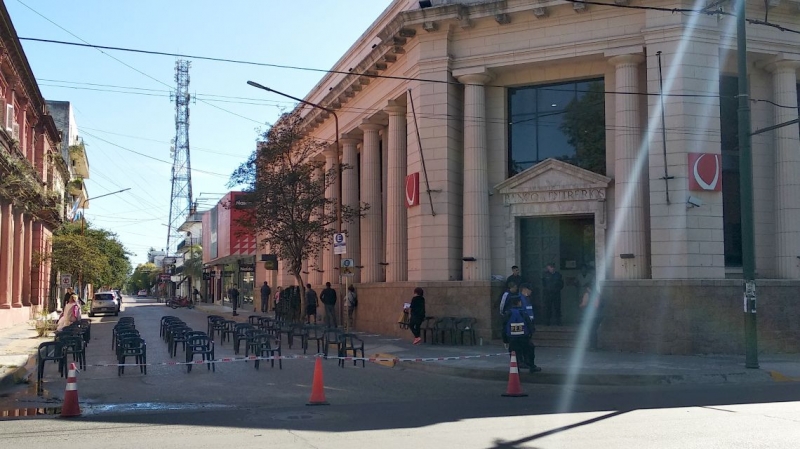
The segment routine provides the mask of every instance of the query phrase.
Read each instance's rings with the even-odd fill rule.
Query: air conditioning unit
[[[5,128],[8,132],[12,132],[14,121],[14,108],[13,104],[6,104],[5,124]]]
[[[12,128],[12,139],[19,140],[20,138],[20,134],[19,136],[20,130],[19,126],[17,123],[13,123]]]

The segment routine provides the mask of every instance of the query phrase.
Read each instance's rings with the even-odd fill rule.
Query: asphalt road
[[[335,361],[324,361],[325,393],[331,406],[307,407],[314,364],[309,360],[286,360],[283,369],[263,367],[257,372],[251,362],[220,364],[214,374],[197,365],[189,375],[182,366],[151,366],[146,376],[129,369],[123,377],[117,377],[115,368],[90,367],[79,375],[79,390],[84,416],[67,420],[47,417],[10,420],[0,423],[0,443],[28,447],[74,441],[83,448],[118,447],[169,447],[218,448],[222,446],[306,448],[310,447],[385,448],[404,447],[515,448],[519,447],[564,448],[630,447],[641,448],[794,448],[800,440],[800,384],[792,383],[755,386],[571,387],[524,385],[528,398],[502,398],[506,383],[449,377],[375,365],[339,368]],[[135,316],[137,327],[148,342],[149,362],[169,361],[165,344],[158,337],[159,319],[164,314],[178,315],[195,328],[205,329],[205,315],[195,311],[166,309],[163,304],[130,303],[122,315]],[[89,364],[113,362],[109,333],[117,318],[96,318],[88,356]],[[0,400],[0,408],[43,406],[27,389]],[[63,391],[64,381],[50,375],[47,387],[56,404]],[[218,356],[232,355],[230,345],[218,346]],[[302,353],[295,349],[286,354]]]

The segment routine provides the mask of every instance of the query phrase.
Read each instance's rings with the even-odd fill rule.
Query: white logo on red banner
[[[721,191],[721,156],[718,154],[702,153],[688,153],[689,183],[689,191]]]
[[[420,198],[419,193],[419,172],[418,172],[407,175],[406,180],[405,193],[406,191],[406,205],[408,208],[413,207],[419,205]]]

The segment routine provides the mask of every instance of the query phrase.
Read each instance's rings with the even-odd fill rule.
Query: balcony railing
[[[196,245],[200,244],[200,239],[198,238],[185,238],[184,240],[178,243],[177,247],[177,251],[180,251],[185,248],[188,248],[189,246]]]

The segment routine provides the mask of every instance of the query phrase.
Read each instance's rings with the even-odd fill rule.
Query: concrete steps
[[[536,331],[533,337],[534,344],[538,347],[551,347],[574,348],[577,336],[577,327],[567,326],[536,326]]]

